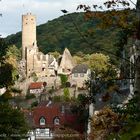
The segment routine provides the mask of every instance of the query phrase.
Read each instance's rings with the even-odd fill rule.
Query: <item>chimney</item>
[[[52,103],[52,100],[50,96],[49,98],[49,101],[47,105],[45,106],[49,107]]]

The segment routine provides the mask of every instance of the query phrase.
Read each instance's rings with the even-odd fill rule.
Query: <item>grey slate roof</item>
[[[76,66],[72,69],[72,73],[87,73],[88,67],[86,64],[80,64]]]

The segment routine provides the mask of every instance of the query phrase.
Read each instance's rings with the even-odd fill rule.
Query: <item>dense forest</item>
[[[113,53],[117,55],[120,55],[120,46],[116,45],[118,40],[118,36],[117,36],[119,29],[111,28],[105,29],[101,29],[96,26],[99,22],[96,18],[95,18],[91,20],[86,20],[84,17],[84,13],[73,13],[71,14],[65,15],[41,25],[37,26],[37,40],[40,51],[44,52],[45,53],[56,51],[62,53],[65,47],[69,49],[72,54],[79,54],[77,53],[82,52],[85,54],[91,54],[97,52],[101,52],[105,54],[110,55],[111,59],[115,59],[111,54]],[[21,46],[21,32],[18,32],[18,33],[11,35],[6,38],[10,45],[11,44],[15,44],[19,49]],[[105,53],[107,52],[103,50],[107,50],[111,53]],[[86,37],[86,42],[85,40]]]

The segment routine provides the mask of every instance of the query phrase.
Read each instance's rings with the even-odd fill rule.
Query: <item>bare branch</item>
[[[135,7],[136,5],[132,0],[129,0]]]

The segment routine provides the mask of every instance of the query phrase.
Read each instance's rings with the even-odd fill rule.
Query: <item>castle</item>
[[[36,32],[36,17],[30,13],[25,14],[27,15],[22,15],[22,59],[20,63],[21,70],[20,70],[23,76],[24,73],[24,76],[28,78],[29,77],[34,73],[39,77],[43,77],[56,76],[56,72],[58,74],[70,74],[72,70],[75,65],[73,61],[72,57],[68,49],[67,48],[65,49],[63,54],[60,59],[61,60],[59,64],[58,63],[58,62],[52,55],[48,54],[43,54],[41,51],[40,53],[37,45]],[[48,45],[47,47],[49,47]]]

